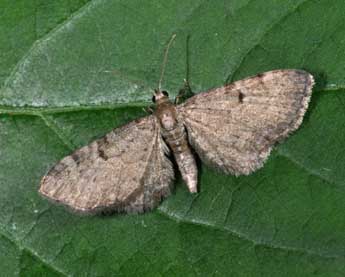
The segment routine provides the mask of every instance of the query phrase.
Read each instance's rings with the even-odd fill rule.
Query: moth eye
[[[152,97],[152,102],[155,103],[156,101],[156,99],[154,95]]]
[[[163,94],[168,97],[169,95],[167,91],[162,91]]]

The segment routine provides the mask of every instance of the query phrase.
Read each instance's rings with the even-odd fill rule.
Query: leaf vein
[[[28,247],[20,243],[21,242],[8,235],[3,230],[0,225],[0,236],[2,236],[6,239],[12,242],[17,248],[21,252],[21,256],[22,255],[24,251],[25,251],[35,258],[40,261],[48,268],[64,276],[68,276],[68,274],[67,274],[60,269],[55,266],[54,266],[38,254]]]
[[[329,254],[306,249],[304,248],[300,248],[288,246],[269,244],[271,243],[261,241],[257,241],[254,239],[249,237],[244,234],[233,229],[227,228],[221,228],[211,224],[206,223],[203,221],[194,219],[192,223],[184,218],[185,217],[180,217],[176,214],[172,215],[168,214],[166,211],[157,209],[158,213],[159,214],[169,219],[173,220],[179,224],[184,223],[182,224],[187,224],[196,225],[214,230],[226,232],[243,240],[245,240],[251,243],[255,246],[261,246],[274,249],[280,249],[278,250],[297,252],[313,256],[317,256],[324,259],[344,259],[345,256],[338,254]]]

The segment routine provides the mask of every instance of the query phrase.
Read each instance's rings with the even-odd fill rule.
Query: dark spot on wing
[[[108,141],[107,140],[105,141],[106,136],[105,135],[102,139],[97,141],[97,150],[99,157],[101,157],[104,161],[108,160],[109,157],[105,154],[104,147],[104,146],[108,144]]]
[[[71,155],[72,159],[76,162],[77,165],[79,165],[81,158],[80,154],[79,156],[76,152]]]
[[[243,103],[243,100],[245,96],[240,90],[239,92],[239,97],[238,95],[239,99],[239,102],[242,103]]]
[[[260,73],[256,75],[256,77],[261,78],[263,78],[264,74],[265,73]]]
[[[266,85],[263,79],[265,75],[265,73],[260,73],[256,75],[255,78],[258,82],[259,83],[257,84],[262,86],[262,89],[266,89]]]
[[[104,161],[108,160],[108,157],[105,153],[103,149],[99,148],[98,147],[98,151],[99,157],[100,157],[104,160],[106,160]]]

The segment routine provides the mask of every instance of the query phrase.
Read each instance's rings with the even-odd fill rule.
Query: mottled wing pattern
[[[154,116],[148,116],[114,130],[103,137],[76,151],[71,155],[66,157],[50,170],[48,174],[42,179],[40,193],[51,199],[64,204],[79,212],[94,213],[106,210],[112,210],[120,212],[131,212],[135,213],[142,212],[153,208],[165,197],[170,194],[170,186],[174,178],[174,174],[171,162],[166,156],[169,151],[161,137],[159,124]]]
[[[312,75],[302,70],[275,70],[235,82],[229,85],[196,95],[178,107],[179,114],[187,129],[190,143],[205,163],[235,175],[248,174],[261,167],[268,156],[273,145],[284,138],[299,127],[301,123],[309,102],[314,81]]]

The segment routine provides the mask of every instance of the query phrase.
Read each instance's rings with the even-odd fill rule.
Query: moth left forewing
[[[71,155],[66,157],[53,167],[42,180],[41,184],[40,193],[51,200],[61,203],[81,213],[94,213],[106,210],[113,210],[119,212],[132,212],[136,213],[151,209],[158,205],[163,197],[169,196],[174,174],[171,163],[166,156],[168,150],[161,138],[159,125],[155,117],[148,116],[128,124],[109,133],[105,136],[77,150]]]
[[[177,108],[180,118],[186,126],[190,143],[205,163],[235,175],[248,174],[260,167],[267,158],[273,145],[287,136],[299,127],[308,106],[314,81],[312,75],[302,70],[277,70],[260,74],[256,76],[235,82],[229,85],[201,93],[191,98]]]

